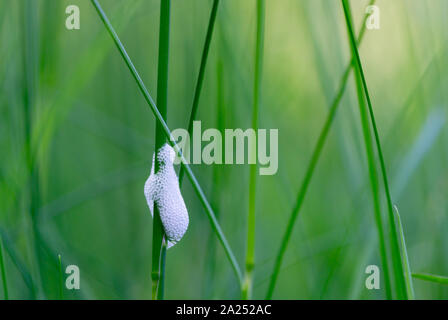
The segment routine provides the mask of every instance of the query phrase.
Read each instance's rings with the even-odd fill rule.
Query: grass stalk
[[[209,50],[215,24],[219,0],[214,0],[212,8],[210,15],[205,42],[203,48],[201,59],[200,67],[196,84],[191,112],[188,124],[188,131],[190,137],[192,134],[193,126],[193,122],[196,118],[199,102],[201,92],[204,78],[205,71]],[[184,168],[182,166],[179,171],[179,183],[181,187],[183,179],[185,172]]]
[[[414,300],[415,296],[412,278],[410,266],[405,239],[403,228],[400,215],[397,207],[394,205],[394,211],[396,216],[397,226],[398,227],[401,241],[401,255],[402,263],[405,274],[405,279],[407,296],[409,300]]]
[[[253,164],[250,164],[249,179],[249,196],[247,230],[247,243],[245,269],[245,277],[242,289],[242,299],[252,299],[253,273],[255,262],[255,235],[256,213],[256,189],[257,163]],[[257,16],[255,58],[255,70],[254,75],[253,98],[252,123],[252,127],[255,131],[256,138],[257,136],[261,90],[262,70],[263,60],[264,34],[265,22],[265,0],[257,0]],[[256,153],[256,147],[252,146],[248,152]]]
[[[59,276],[59,300],[63,300],[64,298],[63,290],[64,286],[63,279],[63,272],[62,259],[60,254],[58,254],[58,258]]]
[[[7,282],[6,271],[3,255],[3,242],[1,236],[0,237],[0,262],[1,276],[3,287],[4,296],[4,300],[8,300],[9,298]]]
[[[157,102],[162,117],[166,122],[167,114],[168,84],[169,50],[170,12],[171,0],[161,0],[160,11],[159,47],[158,56],[157,100]],[[163,292],[157,293],[160,279],[164,277],[164,265],[161,265],[160,260],[162,256],[163,246],[164,231],[160,216],[159,208],[155,202],[154,205],[153,237],[152,254],[152,296],[153,300],[158,299],[163,299]],[[161,124],[157,121],[155,136],[156,136],[155,145],[156,154],[160,149],[166,142],[166,138]],[[160,170],[160,164],[155,156],[155,174]]]
[[[329,132],[347,85],[348,79],[354,63],[354,59],[353,57],[347,66],[341,79],[339,87],[335,97],[331,105],[329,112],[322,128],[315,146],[313,150],[311,158],[307,166],[307,169],[296,199],[295,205],[290,215],[288,222],[274,265],[266,297],[266,299],[271,299],[273,295],[283,260],[293,229],[295,223],[299,214],[315,169],[326,141]],[[360,44],[364,36],[366,28],[365,25],[367,15],[363,20],[362,26],[359,34],[357,43]],[[369,3],[374,5],[375,1],[374,0]]]
[[[446,276],[435,275],[431,274],[423,273],[412,273],[412,277],[417,279],[427,281],[445,285],[448,285],[448,277]]]
[[[343,2],[344,6],[344,12],[346,15],[347,30],[350,38],[350,46],[352,53],[352,58],[354,59],[355,79],[359,110],[361,119],[361,124],[368,165],[369,179],[371,187],[374,211],[374,215],[379,241],[379,249],[385,284],[386,298],[391,299],[392,297],[388,259],[385,232],[383,219],[381,211],[381,202],[379,190],[379,181],[377,169],[375,162],[375,154],[372,141],[372,136],[370,128],[363,90],[361,77],[359,68],[354,51],[356,50],[356,44],[354,50],[351,40],[351,33],[353,29],[350,12],[347,4],[347,11],[345,11],[347,3]]]
[[[210,232],[207,250],[207,259],[206,278],[204,282],[204,297],[207,299],[213,295],[216,283],[215,275],[216,263],[216,239],[212,233]],[[216,69],[216,80],[217,94],[216,101],[217,107],[216,118],[217,128],[223,135],[225,130],[225,121],[226,115],[225,110],[223,72],[223,63],[220,57],[218,59]],[[217,219],[219,219],[220,203],[221,195],[223,188],[223,174],[219,166],[214,166],[213,168],[211,198],[210,198],[212,206],[215,210]]]
[[[37,67],[38,53],[36,40],[38,39],[36,25],[37,27],[36,14],[37,10],[35,1],[28,0],[23,3],[24,7],[23,24],[23,68],[24,66],[23,92],[24,139],[26,167],[29,175],[27,207],[30,215],[28,219],[31,229],[30,243],[29,250],[34,273],[33,277],[34,279],[38,298],[43,297],[44,293],[42,287],[45,282],[44,276],[42,272],[42,263],[40,255],[40,241],[38,223],[38,212],[40,205],[40,188],[39,167],[32,143],[33,121],[36,104],[37,82]]]
[[[360,109],[361,113],[365,112],[360,103],[364,104],[364,98],[366,99],[371,125],[373,129],[375,142],[380,164],[383,183],[387,201],[387,209],[389,221],[388,235],[391,253],[393,270],[393,277],[395,288],[396,299],[406,299],[407,295],[406,291],[403,267],[401,261],[397,232],[396,233],[395,222],[392,203],[386,169],[378,132],[374,115],[371,101],[365,77],[355,39],[350,12],[348,0],[342,0],[349,38],[350,45],[353,57],[355,57],[356,82],[358,91],[363,90],[365,97],[359,98],[360,104]],[[372,148],[368,153],[369,162],[373,162],[369,166],[374,173],[372,165],[374,162],[373,148],[366,144],[367,149]],[[363,122],[363,132],[369,130],[367,124]],[[371,175],[372,189],[376,183]],[[380,205],[379,198],[373,201],[378,202],[375,206]],[[384,273],[386,274],[385,266],[387,263],[383,265]],[[366,138],[366,143],[371,144]]]
[[[161,252],[160,271],[161,269],[159,284],[157,292],[157,299],[159,300],[163,300],[164,298],[165,285],[166,271],[165,273],[166,259],[167,243],[165,237],[165,235],[163,238]]]
[[[242,278],[241,271],[234,254],[224,234],[208,201],[201,187],[183,154],[181,150],[172,137],[171,132],[169,128],[143,82],[139,74],[126,51],[118,36],[102,8],[97,0],[91,0],[91,1],[106,29],[112,38],[123,59],[135,80],[144,98],[157,120],[161,125],[168,141],[179,156],[182,164],[189,179],[209,219],[212,228],[218,238],[241,286]]]
[[[0,226],[0,241],[2,241],[3,248],[10,258],[12,263],[13,263],[17,270],[20,274],[25,284],[30,291],[32,298],[34,299],[37,297],[35,283],[33,283],[33,279],[24,262],[20,258],[15,249],[10,238],[8,236],[4,230]]]

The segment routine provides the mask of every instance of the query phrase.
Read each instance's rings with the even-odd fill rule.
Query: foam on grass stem
[[[167,114],[168,86],[169,48],[170,18],[170,12],[171,0],[160,0],[160,17],[159,40],[157,88],[157,103],[162,117],[166,122]],[[153,300],[158,299],[163,299],[163,294],[157,293],[159,281],[165,271],[160,262],[162,254],[162,250],[164,231],[160,215],[160,210],[158,202],[154,201],[153,237],[152,254],[152,277],[153,285],[152,296]],[[167,141],[161,124],[158,122],[156,124],[155,155],[153,163],[154,173],[158,175],[161,165],[158,154]]]
[[[168,141],[180,158],[181,162],[190,181],[209,219],[212,229],[216,234],[225,252],[240,285],[242,282],[242,276],[241,271],[234,254],[217,220],[213,210],[208,201],[201,187],[183,154],[180,148],[173,139],[170,129],[164,120],[157,106],[148,91],[139,74],[105,13],[97,0],[90,0],[96,10],[106,29],[110,35],[132,75],[138,86],[140,91],[155,117],[162,127]]]

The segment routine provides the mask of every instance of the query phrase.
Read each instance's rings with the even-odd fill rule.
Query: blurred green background
[[[0,227],[9,298],[58,298],[59,275],[57,255],[61,253],[63,265],[78,264],[81,274],[81,291],[63,291],[66,299],[150,299],[152,220],[143,193],[144,182],[149,174],[155,139],[155,118],[89,0],[0,0]],[[381,16],[380,30],[367,30],[360,50],[386,160],[393,200],[401,214],[412,271],[448,275],[448,162],[447,91],[448,0],[377,0]],[[351,55],[341,3],[336,0],[267,0],[265,41],[259,128],[279,129],[279,168],[276,175],[257,177],[256,259],[253,298],[264,298],[277,251],[314,146]],[[384,299],[384,290],[365,290],[366,265],[381,265],[354,80],[352,74],[292,235],[273,298],[286,299]],[[217,127],[246,129],[251,125],[256,13],[255,1],[222,0],[219,6],[198,113],[203,129]],[[165,296],[169,299],[239,299],[240,293],[237,280],[190,183],[186,180],[181,189],[190,215],[190,227],[181,242],[167,252]],[[171,129],[187,127],[212,0],[172,0],[167,123]],[[156,96],[160,0],[100,1],[152,96]],[[245,255],[249,165],[192,165],[241,266]],[[448,299],[448,286],[413,280],[417,299]],[[66,7],[71,4],[80,6],[81,30],[65,29]],[[368,1],[352,0],[352,12],[358,33]]]

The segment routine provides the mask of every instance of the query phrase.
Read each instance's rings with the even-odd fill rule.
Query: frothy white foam
[[[151,213],[153,216],[154,201],[159,209],[160,216],[167,239],[167,247],[170,248],[182,238],[188,228],[189,220],[187,209],[179,188],[178,178],[175,172],[173,164],[175,156],[175,151],[170,145],[166,144],[160,148],[157,154],[157,159],[159,163],[159,171],[154,175],[155,158],[153,154],[152,166],[150,175],[145,184],[144,189],[144,193]]]

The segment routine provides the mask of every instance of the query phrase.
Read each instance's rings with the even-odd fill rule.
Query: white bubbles
[[[178,179],[174,169],[173,163],[175,156],[175,152],[170,145],[166,144],[160,148],[157,154],[157,158],[159,163],[159,171],[154,175],[154,155],[150,175],[145,184],[144,191],[145,196],[152,215],[155,201],[159,209],[160,216],[162,223],[168,242],[167,247],[169,248],[178,242],[183,236],[188,228],[189,220],[187,209],[180,191]]]

